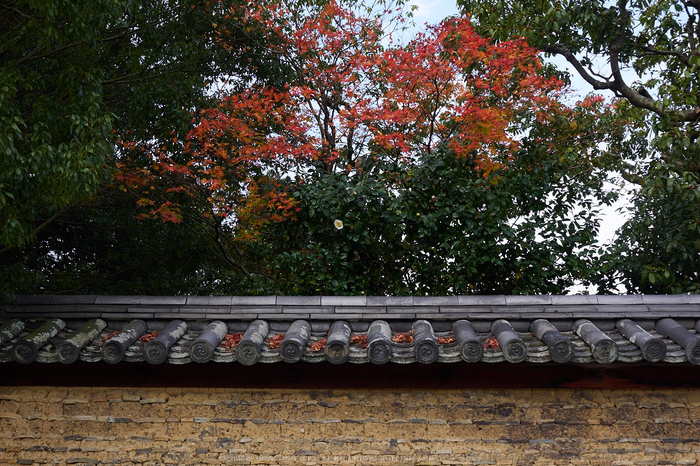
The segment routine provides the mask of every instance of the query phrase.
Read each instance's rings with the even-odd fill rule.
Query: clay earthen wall
[[[233,464],[436,465],[468,464],[473,465],[618,465],[697,464],[700,457],[700,390],[684,389],[642,390],[557,389],[363,390],[152,388],[94,388],[0,387],[0,464]]]

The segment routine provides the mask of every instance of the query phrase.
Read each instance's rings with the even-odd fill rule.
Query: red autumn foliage
[[[322,339],[310,345],[310,350],[316,352],[321,351],[325,349],[327,343],[327,339]]]
[[[360,334],[356,334],[354,335],[353,335],[350,341],[352,345],[353,344],[359,345],[362,348],[367,348],[368,344],[368,336],[366,335]]]
[[[437,343],[443,345],[451,344],[452,343],[456,342],[456,338],[454,337],[440,337],[438,338],[437,339]]]
[[[139,339],[139,341],[146,343],[152,340],[158,336],[159,334],[160,333],[155,331],[153,332],[142,335]]]
[[[268,343],[268,347],[271,349],[275,349],[279,348],[281,344],[284,339],[285,334],[277,334],[272,337],[267,339],[266,342]]]
[[[206,209],[197,224],[219,229],[222,219],[235,218],[235,240],[253,240],[265,224],[292,218],[299,209],[282,180],[296,176],[299,183],[312,171],[363,170],[378,158],[411,160],[417,152],[431,152],[438,144],[447,144],[456,154],[476,157],[477,169],[486,174],[500,167],[491,155],[515,152],[519,148],[518,138],[520,114],[529,112],[539,119],[547,119],[556,103],[553,97],[561,82],[538,74],[541,65],[536,52],[521,39],[495,44],[475,34],[468,17],[448,19],[403,46],[388,42],[384,32],[393,26],[382,22],[384,18],[360,15],[332,0],[322,7],[308,7],[306,11],[291,11],[281,2],[233,5],[230,15],[239,19],[241,27],[267,31],[270,49],[296,74],[284,89],[252,85],[243,91],[222,97],[217,107],[202,111],[198,123],[182,146],[184,156],[176,158],[163,147],[139,147],[128,141],[121,141],[122,149],[143,152],[152,163],[150,167],[136,166],[120,160],[114,180],[121,189],[137,192],[146,216],[179,223],[189,214],[183,211],[178,196],[189,196]],[[216,38],[221,46],[234,48],[235,35],[220,27]],[[399,15],[389,19],[395,24],[404,21]]]
[[[102,337],[102,341],[103,343],[106,342],[118,334],[118,331],[116,330],[106,336]]]
[[[392,337],[392,341],[395,343],[411,343],[413,342],[413,338],[411,334],[409,333],[398,333]]]
[[[497,189],[498,179],[526,149],[521,143],[537,121],[548,129],[532,143],[552,153],[571,153],[571,146],[585,154],[591,139],[586,131],[570,124],[562,133],[560,121],[575,122],[580,108],[572,109],[559,102],[562,82],[542,75],[538,53],[519,38],[495,44],[475,33],[468,17],[448,19],[405,45],[394,44],[384,33],[389,27],[378,17],[360,16],[357,9],[346,9],[334,1],[291,12],[283,2],[250,2],[231,6],[231,17],[236,18],[241,30],[267,31],[269,50],[289,71],[288,85],[274,87],[254,82],[221,96],[216,106],[199,112],[192,121],[195,126],[184,141],[173,141],[177,149],[141,146],[123,140],[121,150],[137,156],[119,158],[114,186],[135,196],[144,216],[178,224],[208,236],[221,252],[221,258],[249,280],[253,275],[277,282],[275,261],[266,256],[279,238],[299,245],[300,251],[289,251],[290,256],[308,254],[303,239],[271,233],[282,229],[320,231],[303,189],[340,173],[355,182],[376,177],[390,193],[401,193],[425,154],[441,153],[444,147],[468,162],[476,174],[488,180],[483,189]],[[216,40],[222,47],[238,48],[237,33],[219,27]],[[346,264],[354,264],[351,250]],[[426,232],[430,218],[425,216]]]
[[[234,334],[227,334],[224,338],[220,345],[222,348],[231,349],[235,349],[240,342],[243,334],[239,332]]]
[[[494,349],[499,348],[499,344],[497,340],[494,338],[488,338],[484,343],[484,348],[489,349]]]

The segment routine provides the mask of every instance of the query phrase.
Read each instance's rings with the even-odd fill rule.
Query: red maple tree
[[[140,193],[145,217],[154,217],[174,223],[186,218],[213,238],[227,261],[249,276],[237,244],[255,239],[264,224],[293,218],[300,208],[291,194],[295,185],[311,182],[315,175],[346,170],[359,178],[382,161],[398,161],[408,169],[418,153],[431,153],[437,146],[445,146],[458,156],[471,157],[484,176],[502,168],[519,147],[519,141],[532,121],[547,121],[552,114],[572,111],[557,101],[563,83],[542,73],[538,53],[519,38],[495,44],[475,33],[468,17],[450,18],[404,45],[396,44],[385,33],[388,21],[401,22],[401,17],[384,10],[379,16],[362,16],[332,0],[321,7],[310,7],[304,12],[288,10],[282,2],[231,6],[230,15],[237,18],[240,29],[266,30],[269,48],[293,72],[289,83],[281,89],[252,84],[242,92],[222,96],[216,107],[202,111],[178,158],[162,148],[139,148],[148,155],[149,166],[121,165],[115,179],[122,188]],[[220,27],[217,39],[223,47],[231,47],[232,32]],[[198,208],[182,210],[183,195]]]

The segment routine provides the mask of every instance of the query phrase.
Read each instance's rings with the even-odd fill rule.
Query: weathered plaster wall
[[[488,464],[527,465],[531,464],[614,465],[695,464],[700,460],[700,390],[524,390],[301,390],[102,388],[0,387],[0,463],[119,464],[328,464],[351,465],[390,464],[413,465]]]

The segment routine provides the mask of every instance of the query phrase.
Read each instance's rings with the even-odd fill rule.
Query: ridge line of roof
[[[678,294],[680,295],[472,295],[450,296],[295,296],[276,295],[256,296],[166,296],[134,295],[17,295],[18,306],[43,305],[120,305],[143,306],[293,306],[346,308],[379,306],[404,307],[442,307],[502,306],[506,307],[529,306],[586,305],[590,306],[603,305],[608,306],[700,304],[700,295]]]

